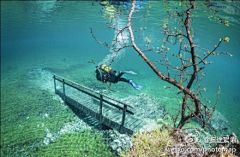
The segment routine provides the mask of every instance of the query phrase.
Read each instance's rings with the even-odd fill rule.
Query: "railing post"
[[[114,124],[118,123],[116,125],[120,127],[116,129],[120,132],[123,133],[124,133],[124,127],[126,116],[126,112],[133,114],[135,114],[131,111],[127,110],[127,108],[128,106],[132,108],[134,108],[134,106],[132,106],[120,101],[109,96],[89,88],[76,83],[70,80],[64,78],[60,76],[54,74],[53,76],[54,82],[54,87],[55,93],[59,93],[58,94],[63,100],[65,104],[66,102],[71,95],[70,93],[67,93],[68,95],[68,97],[67,97],[66,92],[68,92],[65,87],[65,86],[69,86],[66,88],[70,89],[73,88],[78,90],[98,100],[101,100],[99,101],[100,105],[99,108],[99,112],[100,113],[96,113],[96,111],[91,112],[93,111],[87,106],[79,108],[79,109],[85,111],[83,112],[88,112],[94,117],[96,117],[96,114],[98,114],[97,120],[98,118],[99,120],[100,127],[102,127],[104,124],[104,120],[109,120],[112,122],[116,117],[117,119],[119,115],[115,115],[117,116],[113,119],[110,119],[107,117],[105,118],[103,114],[103,102],[105,106],[105,103],[112,106],[122,110],[122,120],[120,126],[118,121],[113,123]],[[62,84],[62,88],[63,88],[62,92],[57,90],[60,87],[57,87],[57,81],[64,83]],[[79,103],[77,102],[79,101],[75,100],[71,101],[72,105],[75,105],[75,102]],[[110,126],[113,124],[111,123],[108,124],[106,124],[107,126],[115,128],[115,126]],[[112,100],[116,103],[114,103],[108,100]],[[118,104],[124,105],[122,106],[124,107],[119,106]],[[83,106],[83,104],[79,104],[82,106]]]
[[[65,90],[65,80],[63,78],[63,90],[64,100],[64,104],[66,99]]]
[[[99,113],[99,117],[100,127],[102,127],[102,125],[103,121],[101,120],[103,120],[102,116],[103,118],[102,113],[103,99],[103,97],[101,93],[100,95],[100,104]]]
[[[126,112],[127,108],[127,105],[124,105],[122,119],[122,121],[119,132],[122,133],[123,133],[123,129],[125,121]]]
[[[54,90],[56,94],[56,79],[55,78],[56,76],[55,75],[53,76],[54,80]]]

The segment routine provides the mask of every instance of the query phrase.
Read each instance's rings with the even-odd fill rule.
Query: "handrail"
[[[65,84],[80,91],[97,99],[100,100],[99,113],[99,120],[101,125],[103,122],[103,117],[102,108],[103,102],[105,102],[110,105],[122,110],[122,121],[120,126],[119,129],[120,132],[123,132],[125,120],[126,115],[126,111],[127,112],[131,114],[135,114],[133,112],[128,110],[127,107],[135,108],[133,107],[135,106],[130,105],[118,100],[108,96],[100,92],[94,90],[90,88],[84,86],[72,81],[62,77],[55,74],[53,74],[54,82],[54,89],[56,94],[56,80],[63,83],[63,96],[64,102],[66,101]],[[119,103],[123,105],[124,105],[123,108],[107,100],[103,99],[103,97],[105,97],[109,99]],[[86,91],[87,90],[88,90],[96,94],[98,94],[101,96],[99,97],[98,97],[95,95]],[[85,89],[87,89],[86,90],[82,90]],[[75,87],[76,86],[78,87]],[[81,89],[82,88],[84,89]]]
[[[88,90],[95,93],[103,96],[109,99],[117,102],[132,108],[134,108],[134,106],[130,105],[118,100],[111,97],[100,92],[94,90],[85,86],[79,84],[68,79],[67,79],[55,74],[52,75],[62,79],[72,83],[78,86]]]

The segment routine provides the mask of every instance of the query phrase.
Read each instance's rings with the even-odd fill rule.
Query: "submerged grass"
[[[172,156],[170,157],[177,156],[196,156],[207,157],[205,156],[214,157],[234,157],[239,155],[239,144],[234,145],[234,144],[225,145],[209,146],[209,150],[205,148],[198,142],[192,142],[188,139],[190,134],[185,133],[183,130],[175,130],[168,127],[161,127],[163,128],[158,128],[151,131],[145,131],[137,133],[133,138],[133,146],[130,150],[126,155],[122,155],[122,157],[167,157]],[[202,151],[205,149],[205,152]],[[235,149],[235,151],[231,150]]]
[[[56,143],[53,143],[40,148],[40,149],[36,151],[36,154],[40,156],[53,156],[51,157],[58,156],[68,156],[75,157],[80,156],[101,157],[112,157],[114,156],[105,143],[103,142],[102,135],[95,135],[93,134],[89,131],[85,131],[81,133],[68,133],[61,136],[60,137]]]
[[[39,89],[35,87],[29,87],[23,78],[17,81],[9,79],[1,85],[1,156],[74,156],[82,156],[84,153],[88,156],[102,156],[99,154],[104,154],[104,156],[113,156],[104,143],[100,135],[95,135],[89,132],[80,133],[82,132],[80,131],[73,133],[64,133],[55,140],[50,142],[47,146],[44,142],[48,132],[53,135],[57,134],[65,125],[74,123],[76,119],[79,119],[68,106],[63,106],[58,99],[54,99],[53,94],[49,91]],[[23,74],[21,77],[24,78]]]
[[[170,131],[167,129],[163,129],[157,128],[152,131],[146,131],[138,133],[133,139],[133,146],[131,149],[124,157],[147,157],[151,156],[152,157],[167,156],[167,152],[166,148],[174,143],[174,141],[170,136]]]

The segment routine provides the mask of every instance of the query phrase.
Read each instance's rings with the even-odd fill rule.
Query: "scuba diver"
[[[133,87],[134,88],[138,90],[142,90],[143,88],[144,87],[136,84],[131,80],[126,79],[121,77],[122,75],[126,73],[126,74],[130,74],[134,75],[138,74],[132,71],[119,71],[118,75],[116,75],[116,71],[111,69],[110,67],[103,64],[96,66],[96,76],[97,80],[102,81],[104,83],[108,82],[113,83],[117,83],[119,81],[126,82],[132,85]]]

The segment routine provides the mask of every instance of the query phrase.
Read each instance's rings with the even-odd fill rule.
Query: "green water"
[[[112,58],[106,56],[112,52],[92,39],[89,27],[93,29],[95,34],[101,41],[111,43],[116,32],[106,27],[105,23],[111,20],[120,28],[127,24],[126,16],[131,6],[130,2],[120,6],[116,5],[107,9],[94,1],[74,1],[70,2],[52,1],[47,2],[43,1],[11,2],[1,2],[1,155],[6,156],[26,156],[30,154],[45,156],[53,155],[48,152],[57,154],[61,152],[51,152],[51,150],[63,150],[63,154],[69,152],[74,155],[90,148],[85,148],[84,145],[91,145],[91,151],[84,151],[88,156],[95,156],[96,152],[107,152],[103,156],[112,156],[102,140],[101,135],[85,134],[82,129],[61,134],[55,141],[48,145],[44,145],[43,142],[49,132],[53,135],[69,124],[74,124],[78,121],[90,131],[95,129],[83,121],[69,108],[63,105],[61,101],[53,92],[52,72],[89,87],[99,90],[108,89],[107,85],[97,81],[94,74],[94,65],[87,62],[91,60],[98,62],[108,61]],[[222,89],[217,109],[230,123],[231,130],[240,136],[239,114],[240,108],[239,82],[240,78],[240,61],[239,47],[240,33],[239,2],[229,4],[225,10],[218,9],[218,15],[229,22],[229,26],[219,24],[212,14],[211,10],[204,6],[194,12],[195,17],[192,25],[195,33],[194,38],[195,43],[209,49],[218,43],[219,38],[229,37],[231,42],[221,45],[218,51],[226,51],[231,53],[234,57],[218,56],[210,58],[213,63],[204,69],[207,74],[201,85],[207,89],[206,96],[214,103],[219,85]],[[162,82],[137,54],[133,49],[127,48],[121,52],[112,65],[115,70],[133,70],[139,74],[135,76],[126,75],[125,77],[131,79],[144,86],[144,90],[140,91],[134,90],[129,84],[123,83],[113,84],[108,94],[120,98],[145,93],[159,100],[170,112],[175,113],[178,108],[179,97],[176,97],[176,91],[170,89],[166,90],[162,87],[169,84]],[[161,47],[163,38],[163,22],[167,15],[162,2],[156,1],[151,2],[145,1],[138,1],[136,11],[133,15],[133,28],[146,27],[146,31],[139,33],[140,37],[136,42],[141,48],[145,49],[145,36],[151,40],[151,46]],[[161,56],[147,52],[146,55],[153,61]],[[83,135],[89,137],[89,141],[81,139]],[[169,7],[179,6],[173,2]],[[172,46],[170,51],[176,51],[176,47]],[[173,21],[171,28],[175,25]]]

